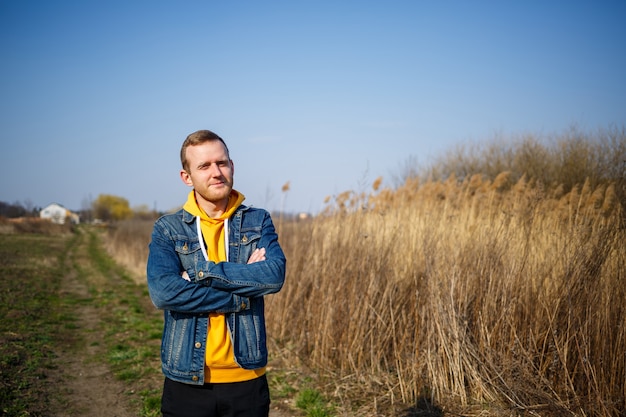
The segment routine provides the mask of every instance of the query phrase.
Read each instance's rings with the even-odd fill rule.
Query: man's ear
[[[189,174],[186,170],[182,169],[181,168],[180,175],[180,176],[182,180],[185,184],[189,186],[193,186],[193,184],[191,178]]]

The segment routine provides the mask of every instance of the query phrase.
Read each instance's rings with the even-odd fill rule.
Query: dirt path
[[[107,286],[117,286],[115,281],[122,278],[114,276],[103,276],[94,265],[87,252],[87,234],[80,232],[76,243],[70,249],[64,263],[65,272],[59,293],[63,299],[76,300],[65,307],[68,311],[63,312],[74,318],[70,331],[65,331],[63,341],[55,349],[56,358],[48,377],[51,395],[51,408],[48,415],[56,417],[74,417],[78,416],[99,417],[134,417],[138,415],[136,404],[131,404],[128,386],[123,381],[117,380],[103,358],[107,353],[103,338],[100,333],[103,318],[90,290]],[[291,417],[295,414],[273,407],[269,417]],[[146,306],[150,303],[146,299]]]
[[[130,405],[126,397],[124,383],[115,379],[111,371],[102,359],[106,352],[106,348],[99,333],[101,317],[97,307],[90,300],[89,285],[104,278],[96,276],[95,268],[91,266],[86,251],[85,235],[83,234],[77,244],[72,247],[65,261],[66,273],[60,289],[60,297],[79,300],[72,308],[71,314],[76,320],[73,324],[74,329],[56,349],[55,369],[49,377],[51,384],[59,389],[60,396],[54,395],[51,415],[60,417],[73,416],[108,417],[133,417],[137,414],[130,411]],[[89,271],[89,281],[80,280],[76,265]]]

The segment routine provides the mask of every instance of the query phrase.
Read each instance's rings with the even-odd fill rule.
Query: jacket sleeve
[[[204,284],[216,290],[221,290],[245,297],[255,297],[279,292],[285,282],[286,260],[283,252],[279,244],[278,238],[271,218],[267,212],[262,220],[261,237],[256,247],[266,249],[266,260],[250,264],[246,263],[248,259],[241,259],[236,262],[222,262],[216,263],[208,261],[197,265],[201,268],[196,277],[200,282],[201,275],[205,280]]]
[[[182,265],[175,250],[173,241],[169,238],[166,229],[157,222],[154,227],[149,248],[149,253],[147,265],[147,279],[149,292],[152,302],[157,308],[186,313],[192,313],[203,314],[211,312],[225,313],[241,311],[249,308],[249,300],[245,297],[223,289],[202,285],[187,281],[181,277]]]

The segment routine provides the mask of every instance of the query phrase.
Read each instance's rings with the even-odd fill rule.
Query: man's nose
[[[221,170],[218,164],[211,164],[209,167],[209,171],[212,176],[221,176]]]

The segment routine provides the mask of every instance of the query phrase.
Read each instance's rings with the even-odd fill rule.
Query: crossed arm
[[[265,254],[266,252],[265,248],[258,248],[253,251],[253,252],[247,263],[248,264],[250,264],[266,260]],[[181,275],[183,279],[191,283],[191,279],[188,274],[187,271],[182,271]]]
[[[265,228],[257,249],[252,252],[246,264],[231,262],[221,262],[201,261],[197,263],[195,271],[184,271],[177,253],[167,232],[159,226],[155,226],[150,244],[150,251],[147,270],[148,286],[153,303],[157,308],[191,314],[203,314],[211,312],[227,313],[245,310],[250,304],[248,299],[277,292],[282,288],[285,274],[285,259],[271,224]]]

